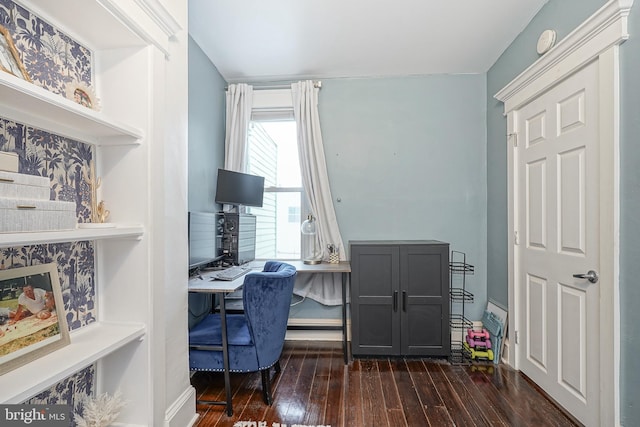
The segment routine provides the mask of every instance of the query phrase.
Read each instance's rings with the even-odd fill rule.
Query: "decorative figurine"
[[[85,182],[89,185],[91,193],[91,218],[90,216],[91,223],[100,224],[104,224],[109,216],[110,211],[106,209],[104,201],[98,201],[97,191],[101,184],[101,179],[95,177],[95,166],[93,161],[91,161],[89,167],[89,174],[84,170],[83,174]]]

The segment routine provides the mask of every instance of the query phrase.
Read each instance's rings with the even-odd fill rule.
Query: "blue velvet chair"
[[[227,336],[230,372],[261,372],[262,377],[263,397],[266,404],[270,406],[272,402],[269,370],[274,366],[277,374],[280,370],[279,360],[283,347],[296,272],[294,267],[283,262],[267,261],[262,272],[251,272],[244,277],[243,292],[244,314],[227,314]],[[222,342],[220,313],[208,315],[189,331],[189,351],[190,371],[216,371],[223,372],[223,355],[221,350],[214,351],[198,349],[198,346],[221,346]]]

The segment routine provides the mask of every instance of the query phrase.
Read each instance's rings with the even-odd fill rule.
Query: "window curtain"
[[[319,90],[312,81],[302,81],[291,84],[294,113],[297,127],[299,155],[303,185],[308,203],[316,220],[318,242],[321,248],[326,248],[329,243],[335,245],[339,248],[340,260],[346,260],[345,249],[339,229],[332,198],[326,166],[318,109],[318,96]],[[295,293],[299,295],[313,299],[327,305],[337,305],[342,303],[341,274],[328,275],[320,274],[318,275],[307,275],[309,280],[297,280]],[[328,254],[325,250],[324,261],[328,261]]]
[[[247,164],[247,137],[253,102],[253,87],[246,84],[230,84],[226,92],[226,125],[225,148],[225,169],[240,172],[245,172]]]

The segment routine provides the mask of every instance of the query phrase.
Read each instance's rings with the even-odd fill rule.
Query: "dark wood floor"
[[[551,426],[560,427],[577,425],[541,394],[519,373],[503,365],[451,365],[446,360],[430,359],[357,359],[344,366],[340,344],[323,342],[287,342],[281,359],[282,371],[273,381],[274,402],[270,408],[263,403],[260,374],[231,374],[234,416],[227,417],[223,406],[197,404],[197,411],[200,416],[196,426],[233,426],[239,421],[264,421],[264,426],[271,427],[276,423],[284,424],[323,425],[334,427],[469,426]],[[223,374],[198,372],[191,379],[196,390],[198,399],[221,400],[224,396]]]

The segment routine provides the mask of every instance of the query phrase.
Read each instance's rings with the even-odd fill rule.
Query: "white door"
[[[599,270],[599,112],[597,63],[592,63],[539,96],[517,111],[514,122],[518,137],[515,159],[517,178],[517,212],[515,218],[520,235],[518,239],[516,284],[519,297],[518,364],[521,370],[541,387],[554,399],[585,425],[598,425],[600,417],[599,388],[600,353],[599,344],[599,296],[601,283],[573,276]]]

